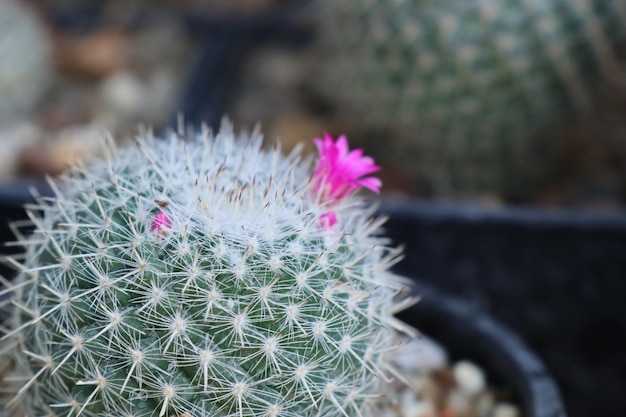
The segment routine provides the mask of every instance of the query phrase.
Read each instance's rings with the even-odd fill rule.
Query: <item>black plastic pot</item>
[[[626,214],[602,214],[518,208],[484,208],[413,201],[385,202],[380,210],[391,217],[386,227],[395,244],[405,244],[405,258],[396,268],[397,272],[462,298],[477,308],[489,312],[519,333],[546,364],[555,377],[562,391],[568,411],[572,417],[602,416],[607,417],[622,417],[626,408],[626,344],[620,336],[626,333]]]
[[[524,344],[519,337],[480,310],[458,299],[448,297],[431,287],[419,284],[415,289],[422,297],[422,301],[402,314],[401,318],[443,344],[453,357],[472,360],[482,365],[494,380],[513,389],[526,417],[565,417],[565,412],[556,385],[547,372],[541,362]],[[8,184],[0,184],[0,248],[1,254],[14,253],[20,248],[14,247],[5,247],[4,243],[12,241],[15,237],[5,222],[25,219],[24,204],[33,202],[28,188],[35,187],[43,194],[49,194],[49,188],[43,183],[19,182]],[[0,273],[9,278],[14,272],[3,266]]]
[[[39,190],[44,193],[50,193],[49,188],[45,183],[38,181],[23,180],[0,183],[0,257],[13,254],[18,253],[23,249],[19,246],[10,245],[16,240],[14,232],[9,228],[9,223],[16,222],[27,219],[24,205],[34,202],[32,195],[31,188]],[[13,269],[0,259],[0,275],[4,277],[11,277],[14,273]]]
[[[533,417],[565,417],[566,413],[556,385],[541,361],[523,342],[516,334],[483,311],[458,298],[445,295],[432,287],[424,285],[417,285],[416,290],[422,297],[420,302],[400,315],[403,320],[443,344],[453,358],[473,360],[486,369],[488,375],[498,382],[512,389],[517,396],[516,400],[521,404],[524,416]]]

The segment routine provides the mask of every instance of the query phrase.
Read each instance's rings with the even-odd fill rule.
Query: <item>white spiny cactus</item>
[[[31,238],[21,240],[28,252],[13,287],[15,315],[5,339],[14,341],[19,367],[25,376],[12,404],[28,416],[233,416],[246,417],[359,416],[376,397],[377,387],[394,372],[385,359],[393,348],[392,329],[402,327],[391,315],[408,300],[394,298],[403,290],[402,282],[386,270],[398,255],[377,234],[380,221],[370,219],[372,211],[350,195],[360,186],[378,190],[377,178],[357,178],[378,168],[356,150],[348,154],[345,139],[318,141],[322,157],[313,176],[297,150],[285,157],[279,149],[263,150],[259,134],[238,138],[227,125],[214,137],[207,131],[184,138],[173,134],[163,141],[144,135],[134,148],[116,150],[111,144],[107,161],[69,173],[53,199],[41,199],[30,213],[37,229]]]

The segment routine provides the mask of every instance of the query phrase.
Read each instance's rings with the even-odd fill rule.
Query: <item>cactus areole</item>
[[[330,136],[316,141],[321,154],[315,170],[295,151],[284,157],[278,148],[264,149],[259,134],[237,136],[227,124],[214,137],[208,130],[183,138],[174,134],[165,139],[139,138],[136,146],[118,150],[110,143],[108,159],[84,169],[71,171],[55,189],[54,199],[41,199],[32,217],[37,227],[33,236],[22,241],[28,252],[14,287],[15,320],[5,339],[14,341],[23,384],[11,403],[24,416],[270,416],[362,416],[377,397],[377,388],[395,372],[386,360],[393,347],[391,331],[402,326],[391,315],[404,303],[401,280],[386,271],[397,255],[377,233],[381,221],[371,219],[372,210],[353,194],[362,186],[377,192],[381,182],[373,177],[361,178],[379,169],[358,150],[349,151],[344,137],[335,143]]]

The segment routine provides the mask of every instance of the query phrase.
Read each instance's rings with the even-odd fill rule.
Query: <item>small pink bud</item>
[[[171,222],[167,216],[163,211],[159,211],[156,215],[152,221],[150,231],[157,234],[163,236],[167,235],[168,231],[171,227]]]
[[[324,214],[320,216],[319,222],[321,227],[324,229],[329,229],[333,227],[333,226],[337,224],[337,217],[335,212],[331,211]]]

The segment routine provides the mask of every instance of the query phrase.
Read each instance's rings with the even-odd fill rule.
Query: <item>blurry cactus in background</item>
[[[519,186],[548,171],[556,145],[541,135],[565,118],[592,105],[599,82],[624,80],[617,60],[615,45],[626,33],[626,3],[622,0],[333,0],[320,2],[319,45],[325,52],[319,85],[334,99],[341,100],[340,113],[387,133],[385,148],[395,148],[394,158],[399,158],[406,169],[420,169],[430,177],[435,190],[444,193],[457,191],[496,190]],[[386,143],[396,141],[393,147]]]
[[[10,0],[0,0],[0,123],[10,121],[16,118],[25,118],[44,90],[51,75],[52,60],[47,37],[44,27],[35,14],[21,2]]]
[[[41,218],[31,212],[37,230],[32,238],[20,240],[28,252],[14,287],[14,324],[5,339],[14,342],[5,352],[16,350],[21,384],[13,401],[29,416],[52,415],[93,416],[231,416],[248,417],[359,416],[378,395],[378,388],[394,371],[387,359],[394,346],[393,329],[405,329],[392,315],[410,300],[399,297],[404,283],[386,270],[398,255],[379,235],[380,221],[371,219],[372,210],[352,195],[363,186],[378,193],[381,181],[369,175],[379,168],[359,150],[348,151],[346,138],[317,140],[320,158],[313,174],[296,150],[286,157],[277,149],[262,149],[261,135],[237,136],[225,125],[214,138],[208,130],[185,139],[173,134],[163,141],[143,136],[134,149],[111,150],[107,161],[70,173],[54,199],[40,201]]]

